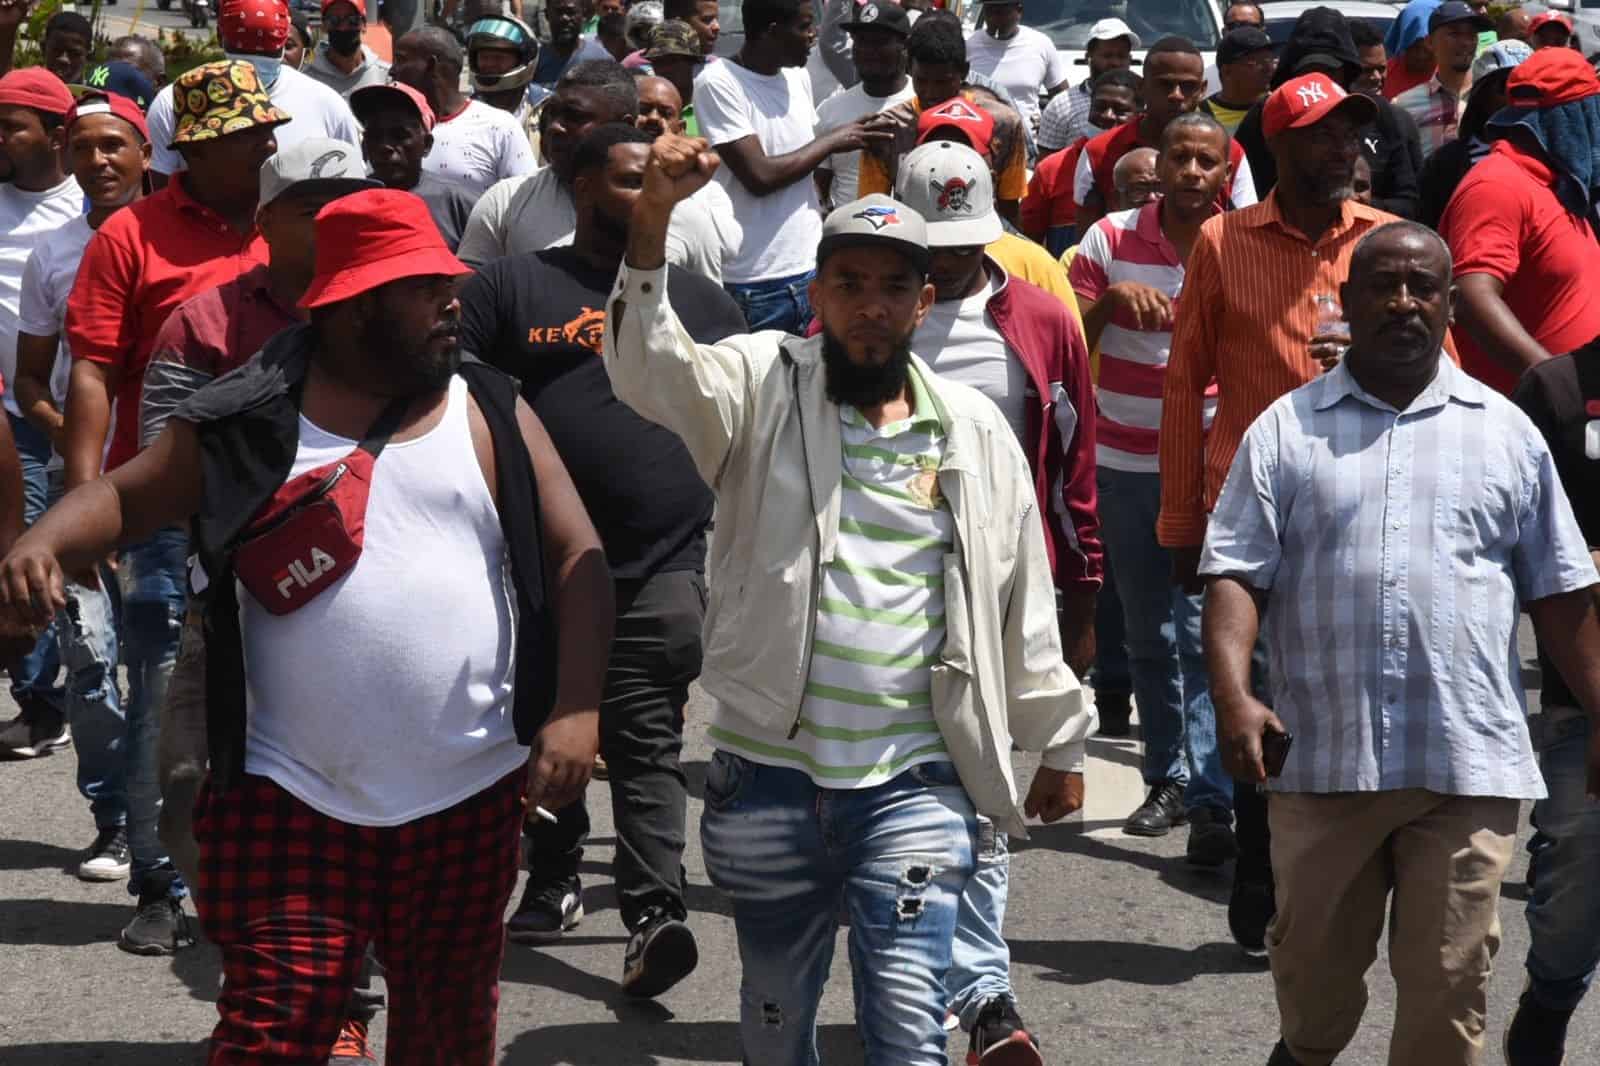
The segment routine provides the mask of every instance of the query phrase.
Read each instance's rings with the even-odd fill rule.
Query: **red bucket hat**
[[[1578,51],[1568,48],[1542,48],[1512,70],[1507,82],[1507,98],[1510,106],[1522,108],[1543,108],[1576,101],[1600,93],[1600,80],[1591,64]]]
[[[72,109],[74,102],[72,94],[61,80],[42,67],[31,67],[11,71],[0,78],[0,105],[24,106],[47,114],[62,116]]]
[[[1269,139],[1288,129],[1314,125],[1339,108],[1362,112],[1356,119],[1363,123],[1374,121],[1379,111],[1375,102],[1363,94],[1351,94],[1324,73],[1312,73],[1286,81],[1270,95],[1263,106],[1262,127],[1264,135]]]
[[[961,131],[979,154],[988,157],[995,127],[994,117],[983,108],[959,95],[939,105],[922,112],[918,119],[916,140],[919,145],[931,139],[938,129],[948,127]]]
[[[281,0],[223,0],[218,13],[218,38],[227,50],[255,55],[274,55],[281,52],[287,40],[291,26],[288,5]]]
[[[408,190],[374,189],[350,194],[327,204],[315,219],[316,272],[299,305],[308,309],[346,300],[384,284],[404,278],[431,275],[461,275],[473,272],[450,253],[424,201]]]

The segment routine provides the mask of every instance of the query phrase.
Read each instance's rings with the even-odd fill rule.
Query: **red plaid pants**
[[[202,788],[193,822],[200,852],[199,917],[207,936],[222,947],[224,980],[207,1065],[324,1063],[337,1037],[369,942],[385,968],[388,996],[386,1062],[391,1066],[491,1066],[495,1059],[498,982],[504,946],[503,917],[517,877],[524,773],[519,771],[449,809],[391,828],[349,825],[315,811],[263,776],[245,776],[233,789]]]

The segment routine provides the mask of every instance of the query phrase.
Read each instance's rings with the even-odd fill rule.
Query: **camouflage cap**
[[[210,140],[262,126],[274,127],[290,121],[291,116],[274,106],[266,91],[262,90],[254,65],[241,61],[217,61],[186,71],[173,86],[175,130],[170,147]]]
[[[704,61],[700,39],[695,30],[685,21],[677,19],[668,19],[653,27],[649,45],[644,54],[646,60],[670,57],[690,57]]]

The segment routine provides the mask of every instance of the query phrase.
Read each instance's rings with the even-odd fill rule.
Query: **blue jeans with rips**
[[[1008,836],[985,817],[978,815],[976,868],[962,895],[953,948],[953,961],[946,983],[949,994],[948,1011],[958,1017],[962,1028],[970,1032],[984,1004],[999,996],[1017,1002],[1009,974],[1009,948],[1002,931],[1007,900],[1009,879]]]
[[[1233,783],[1223,770],[1217,746],[1215,714],[1211,701],[1200,636],[1201,597],[1186,595],[1172,584],[1170,553],[1156,541],[1156,522],[1160,506],[1160,474],[1119,471],[1102,466],[1096,472],[1103,535],[1115,554],[1117,590],[1124,612],[1133,685],[1144,743],[1143,776],[1148,786],[1167,779],[1185,784],[1185,808],[1212,807],[1226,819],[1233,808]]]
[[[1531,855],[1529,896],[1526,911],[1531,941],[1526,963],[1530,981],[1529,990],[1536,1002],[1550,1010],[1573,1010],[1582,1000],[1600,964],[1600,903],[1595,887],[1600,881],[1600,807],[1586,797],[1586,753],[1591,729],[1586,716],[1576,708],[1548,708],[1531,723],[1548,797],[1535,803],[1531,817],[1535,832],[1526,846]]]
[[[56,638],[56,623],[52,623],[38,638],[31,650],[10,668],[12,698],[25,710],[29,704],[44,704],[56,710],[64,709],[64,691],[55,683],[61,667]],[[52,494],[48,469],[53,452],[49,437],[24,419],[6,412],[22,468],[24,516],[25,524],[31,526],[60,495],[59,490]]]
[[[161,798],[157,756],[161,710],[177,655],[187,600],[187,532],[172,526],[125,550],[121,570],[124,618],[124,646],[129,688],[127,707],[127,789],[129,845],[132,858],[129,892],[138,896],[143,877],[154,870],[173,868],[158,833]],[[176,879],[173,892],[178,897],[187,893],[181,880]]]
[[[868,1066],[946,1066],[945,993],[961,897],[974,868],[975,810],[950,763],[920,764],[875,788],[825,790],[800,771],[756,763],[719,749],[707,770],[701,835],[707,869],[714,885],[732,901],[742,963],[740,1027],[745,1062],[762,1066],[818,1066],[815,1028],[817,1008],[833,955],[838,914],[842,904],[849,913],[849,943],[858,1027]]]
[[[725,283],[724,287],[739,307],[744,316],[750,332],[777,330],[802,337],[813,319],[809,296],[809,285],[816,274],[812,270],[798,275],[749,283]]]

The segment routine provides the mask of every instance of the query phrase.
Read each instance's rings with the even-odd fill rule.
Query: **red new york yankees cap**
[[[1324,73],[1312,73],[1287,81],[1269,96],[1263,108],[1262,121],[1264,135],[1269,139],[1288,129],[1314,125],[1336,110],[1347,109],[1352,118],[1363,125],[1376,119],[1378,110],[1376,103],[1362,94],[1350,94]]]

